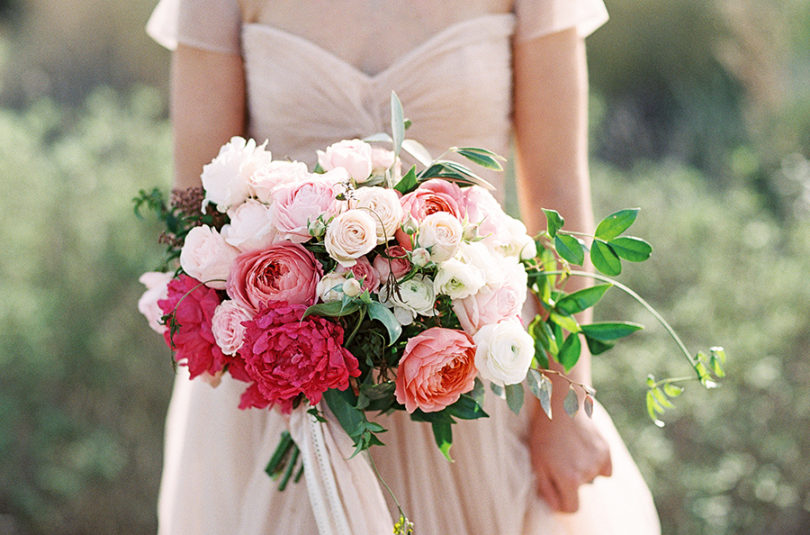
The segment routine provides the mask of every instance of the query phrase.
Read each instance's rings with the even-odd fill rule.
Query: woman
[[[341,140],[388,130],[389,91],[396,90],[413,125],[408,133],[436,155],[451,145],[484,147],[506,154],[514,133],[521,214],[531,233],[544,226],[540,206],[553,207],[565,214],[569,228],[592,229],[587,166],[586,70],[583,38],[607,19],[601,0],[445,0],[441,2],[381,0],[163,0],[149,22],[150,34],[173,50],[171,112],[175,136],[175,188],[198,186],[200,169],[233,134],[268,140],[274,158],[289,158],[314,164],[315,150]],[[562,533],[658,533],[658,521],[649,493],[607,415],[599,407],[592,421],[581,414],[572,419],[563,415],[564,382],[556,385],[551,420],[535,405],[514,417],[499,399],[486,403],[491,418],[455,426],[452,465],[436,449],[429,426],[410,423],[404,413],[382,418],[387,446],[371,450],[383,475],[422,535],[450,532],[515,535]],[[303,484],[278,492],[262,470],[285,423],[276,413],[236,410],[242,386],[226,379],[216,390],[180,375],[176,383],[167,424],[166,456],[159,508],[160,533],[314,534],[316,530]],[[590,360],[586,356],[570,373],[576,381],[590,383]],[[500,186],[501,177],[487,177]]]

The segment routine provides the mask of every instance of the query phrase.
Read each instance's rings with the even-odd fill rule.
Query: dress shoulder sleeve
[[[146,31],[156,42],[172,50],[179,44],[191,46],[210,51],[234,54],[240,54],[241,50],[240,40],[242,19],[238,0],[160,0],[147,23]]]
[[[517,24],[515,32],[515,40],[520,42],[574,27],[578,30],[579,36],[585,37],[594,31],[608,20],[608,14],[603,0],[515,0],[514,9],[517,20]]]

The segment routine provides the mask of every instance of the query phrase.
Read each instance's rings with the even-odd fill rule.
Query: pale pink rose
[[[368,253],[377,245],[376,232],[376,226],[373,218],[365,210],[351,209],[339,215],[328,225],[324,239],[324,244],[329,255],[344,267],[348,267],[356,264],[356,259]]]
[[[519,317],[527,292],[525,285],[520,288],[512,286],[491,287],[485,286],[474,295],[452,302],[453,309],[463,329],[469,334],[474,335],[484,325],[498,322],[505,319]]]
[[[475,345],[470,337],[462,331],[437,327],[432,327],[409,339],[397,368],[395,395],[398,402],[404,404],[407,412],[412,413],[418,408],[425,412],[433,412],[441,410],[457,401],[461,395],[473,389],[476,374],[475,361]]]
[[[324,151],[317,151],[319,165],[326,171],[329,171],[336,168],[345,168],[351,178],[358,182],[364,182],[370,177],[372,169],[372,149],[370,144],[358,139],[351,140],[343,140],[331,145]]]
[[[338,191],[334,183],[328,180],[312,178],[303,182],[287,184],[279,187],[273,192],[273,202],[270,207],[272,220],[277,232],[276,241],[287,240],[297,243],[307,242],[311,237],[309,230],[309,223],[317,220],[320,215],[325,222],[339,213],[343,204],[336,199]]]
[[[299,244],[279,243],[262,250],[244,253],[236,258],[227,283],[227,294],[235,301],[254,313],[266,306],[268,302],[281,302],[310,305],[315,302],[317,284],[323,272],[321,265],[312,253]]]
[[[372,176],[384,176],[386,171],[394,166],[395,160],[395,155],[393,151],[379,147],[372,146],[371,156],[372,164]],[[392,169],[393,175],[397,175],[397,169]],[[397,168],[400,166],[400,162],[397,158]]]
[[[387,247],[384,254],[379,254],[374,258],[373,265],[380,276],[380,280],[384,281],[389,278],[389,274],[393,273],[394,277],[398,279],[411,271],[411,264],[408,259],[407,253],[405,249],[398,245]]]
[[[254,199],[249,199],[245,202],[227,211],[231,222],[221,228],[221,234],[227,243],[242,252],[246,252],[264,248],[273,243],[275,236],[275,228],[272,221],[270,207]]]
[[[248,182],[251,193],[264,203],[269,204],[272,200],[272,195],[275,189],[286,184],[302,182],[306,180],[311,176],[305,163],[294,161],[288,161],[278,160],[261,167],[251,176]]]
[[[236,136],[220,148],[218,155],[208,164],[204,166],[201,176],[201,181],[206,193],[203,203],[203,209],[210,202],[214,203],[219,211],[226,212],[230,207],[245,201],[250,193],[249,180],[258,169],[271,162],[271,153],[265,149],[266,143],[258,146],[253,138],[249,140]]]
[[[239,350],[243,343],[245,328],[241,323],[252,319],[251,313],[246,309],[233,300],[225,300],[218,305],[213,314],[211,329],[215,340],[217,344],[225,355],[235,355]]]
[[[163,334],[167,327],[163,325],[161,320],[163,312],[158,305],[158,300],[166,299],[168,294],[168,284],[173,278],[173,273],[150,272],[146,272],[139,278],[139,282],[145,285],[147,289],[138,301],[138,309],[146,318],[150,327],[159,334]]]
[[[224,289],[233,261],[238,256],[239,251],[225,242],[224,238],[217,230],[206,225],[202,225],[191,229],[187,235],[180,256],[180,264],[186,274],[202,282],[208,287],[216,289]]]
[[[378,244],[386,243],[393,238],[396,231],[402,222],[404,213],[396,190],[379,187],[363,187],[353,191],[353,198],[352,207],[367,210],[375,220],[377,240]]]
[[[418,224],[427,216],[436,212],[448,212],[460,220],[463,218],[463,211],[460,202],[463,198],[463,193],[459,187],[449,182],[439,179],[433,179],[427,181],[411,192],[403,196],[400,200],[406,216],[410,214]]]
[[[357,259],[356,263],[350,267],[339,266],[336,270],[337,273],[345,273],[350,271],[358,281],[362,282],[362,288],[372,293],[377,291],[380,286],[380,276],[378,272],[372,265],[365,256]]]
[[[430,253],[430,259],[437,263],[448,260],[453,257],[462,240],[463,229],[459,220],[454,216],[446,212],[436,212],[425,217],[419,225],[418,243],[420,247],[428,249]]]
[[[484,325],[473,337],[476,346],[475,359],[475,365],[482,378],[502,386],[521,383],[525,378],[535,353],[533,337],[526,332],[518,318],[509,318],[496,323]]]

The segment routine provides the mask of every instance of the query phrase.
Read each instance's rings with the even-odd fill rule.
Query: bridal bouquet
[[[318,419],[326,405],[359,451],[382,443],[377,435],[385,430],[370,417],[371,413],[405,410],[414,421],[430,422],[439,448],[449,460],[454,421],[488,416],[481,407],[486,385],[516,413],[522,408],[525,384],[550,416],[552,358],[568,371],[577,363],[583,341],[595,355],[642,326],[626,322],[578,323],[575,315],[596,304],[611,285],[633,292],[608,278],[621,272],[621,260],[643,261],[652,250],[642,239],[622,235],[636,219],[637,210],[622,210],[601,220],[588,247],[580,234],[563,231],[564,220],[555,210],[545,210],[548,230],[530,237],[522,223],[506,214],[489,191],[489,185],[466,166],[442,156],[434,159],[417,142],[405,138],[406,125],[398,99],[392,97],[392,135],[340,141],[317,153],[318,165],[313,171],[300,162],[273,159],[265,144],[234,137],[202,171],[202,189],[176,192],[168,207],[158,190],[142,192],[135,205],[154,208],[168,226],[160,241],[167,245],[167,271],[147,273],[141,279],[148,289],[138,306],[173,351],[176,362],[187,367],[193,380],[199,376],[215,384],[225,372],[246,384],[239,408],[277,408],[286,414],[302,404]],[[723,351],[716,347],[707,354],[686,355],[702,384],[722,375]],[[648,407],[653,418],[682,390],[674,380],[649,380]],[[594,392],[588,385],[570,382],[565,412],[592,411]],[[484,168],[501,169],[500,157],[481,148],[451,148],[448,152]],[[273,474],[285,467],[285,484],[296,461],[287,459],[294,446],[286,436],[268,468]],[[572,276],[590,276],[601,284],[566,294],[564,283]],[[537,297],[542,312],[526,323],[520,314],[530,292]],[[571,269],[583,263],[587,253],[600,274]],[[403,154],[408,153],[418,164],[403,170]]]

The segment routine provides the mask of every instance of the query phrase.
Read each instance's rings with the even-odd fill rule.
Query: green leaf
[[[415,166],[412,166],[409,170],[398,182],[394,187],[395,190],[403,194],[406,194],[414,190],[418,185],[417,174],[416,176]]]
[[[519,414],[524,402],[524,393],[522,384],[518,383],[519,384],[513,384],[505,385],[506,402],[509,407],[515,414]]]
[[[555,248],[558,254],[564,259],[570,263],[577,265],[582,265],[585,257],[585,248],[583,243],[577,238],[573,236],[565,234],[557,234],[555,238]]]
[[[581,329],[575,318],[569,316],[565,316],[552,311],[549,315],[550,321],[566,330],[570,332],[579,332]]]
[[[639,330],[643,329],[643,325],[630,322],[599,322],[580,326],[582,331],[587,337],[602,341],[610,341],[622,338],[631,335]]]
[[[674,406],[664,394],[661,389],[656,387],[651,390],[655,399],[661,407],[670,408],[674,408]]]
[[[652,392],[648,390],[646,396],[646,406],[648,414],[650,418],[656,426],[663,427],[664,423],[656,417],[658,414],[663,412],[663,408],[657,403]]]
[[[716,346],[710,348],[710,353],[717,358],[723,365],[726,361],[726,354],[724,348]]]
[[[363,432],[366,420],[364,413],[355,407],[356,400],[351,390],[347,388],[344,392],[334,389],[328,389],[323,394],[323,398],[329,408],[335,416],[341,426],[351,438],[355,441],[355,445]]]
[[[552,384],[550,380],[544,375],[534,369],[529,369],[527,376],[527,383],[530,391],[539,401],[548,418],[551,419],[552,415],[551,406]]]
[[[557,211],[549,209],[542,209],[546,217],[547,225],[547,231],[551,238],[555,238],[559,229],[563,227],[564,223],[564,219]]]
[[[505,394],[504,389],[502,386],[492,382],[490,382],[490,388],[493,393],[494,394],[498,397],[505,399]]]
[[[460,419],[470,420],[488,417],[488,415],[483,409],[480,403],[470,394],[464,394],[454,403],[446,408],[454,416]]]
[[[401,325],[389,308],[379,302],[373,301],[367,305],[367,310],[369,317],[382,323],[385,327],[390,341],[388,345],[390,346],[395,343],[402,333],[402,329]]]
[[[485,149],[469,147],[454,148],[455,152],[482,167],[497,171],[502,171],[503,167],[498,160],[503,160],[503,158],[495,153]]]
[[[558,362],[565,368],[566,373],[570,371],[579,359],[581,352],[581,342],[577,333],[571,333],[565,340],[557,357]]]
[[[415,410],[410,416],[411,420],[416,421],[435,423],[442,423],[451,424],[455,422],[455,421],[447,408],[442,409],[442,410],[434,412],[425,412],[420,409]]]
[[[353,313],[360,309],[360,303],[353,301],[346,305],[340,301],[331,301],[331,302],[315,304],[307,308],[302,317],[302,319],[312,315],[327,317],[339,317],[348,315]]]
[[[415,140],[411,139],[404,139],[402,143],[402,149],[410,154],[421,164],[426,167],[430,165],[432,161],[432,157],[425,147]]]
[[[563,407],[566,413],[571,417],[575,416],[579,409],[579,403],[577,395],[573,387],[569,387],[568,393],[567,393],[563,403]]]
[[[403,141],[405,138],[405,124],[403,108],[401,102],[395,92],[391,91],[391,122],[393,145],[395,156],[399,155]]]
[[[677,397],[683,393],[684,388],[674,384],[670,383],[666,383],[663,385],[664,393],[671,398]]]
[[[472,398],[479,406],[483,405],[485,394],[485,390],[484,385],[480,378],[476,377],[474,381],[474,385],[473,390],[466,395]]]
[[[589,351],[593,355],[598,355],[603,353],[613,348],[615,344],[611,343],[604,342],[586,335],[586,341]]]
[[[594,239],[590,253],[590,257],[594,267],[602,273],[609,276],[615,276],[621,274],[621,262],[618,256],[608,243],[599,239]]]
[[[435,423],[431,423],[435,441],[439,449],[448,461],[453,462],[453,460],[450,454],[450,449],[452,445],[452,429],[451,424],[445,423]]]
[[[652,246],[642,239],[634,237],[619,237],[608,241],[609,245],[619,257],[632,262],[641,262],[647,260],[650,256],[652,252]]]
[[[595,232],[595,237],[606,241],[611,240],[617,237],[628,228],[632,225],[638,215],[639,209],[626,209],[618,211],[608,216],[599,223]]]
[[[607,290],[613,286],[612,284],[600,284],[574,292],[564,297],[557,302],[556,306],[557,310],[564,314],[571,315],[581,312],[595,305],[603,296]]]

